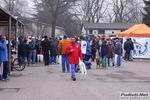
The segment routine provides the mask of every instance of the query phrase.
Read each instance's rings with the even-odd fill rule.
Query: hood
[[[87,35],[85,38],[85,39],[87,42],[90,37]]]

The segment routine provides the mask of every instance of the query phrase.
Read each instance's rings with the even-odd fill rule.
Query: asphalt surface
[[[24,70],[22,75],[20,75],[20,72],[14,72],[9,81],[0,81],[0,100],[120,100],[120,92],[149,92],[150,94],[150,60],[143,60],[137,59],[132,62],[130,61],[124,61],[122,62],[122,66],[120,68],[114,67],[109,67],[105,70],[96,69],[96,65],[93,61],[92,65],[92,69],[88,70],[87,71],[87,75],[83,75],[80,73],[76,73],[76,76],[77,80],[72,82],[70,73],[62,73],[60,64],[54,65],[44,66],[44,64],[42,63],[37,63],[35,67],[28,67]],[[138,99],[133,99],[136,100]]]

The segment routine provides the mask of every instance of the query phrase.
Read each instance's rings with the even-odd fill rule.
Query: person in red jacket
[[[74,82],[76,80],[75,75],[76,67],[79,62],[79,59],[82,60],[82,54],[81,49],[79,45],[79,44],[76,43],[76,41],[75,37],[72,37],[71,39],[71,43],[67,45],[66,50],[67,51],[65,51],[68,56],[69,62],[71,66],[71,78]]]

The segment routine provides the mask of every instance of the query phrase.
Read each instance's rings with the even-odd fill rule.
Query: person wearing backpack
[[[35,37],[32,37],[32,38],[28,45],[29,54],[28,55],[28,66],[30,66],[30,62],[32,58],[32,65],[35,66],[36,52],[36,48]]]

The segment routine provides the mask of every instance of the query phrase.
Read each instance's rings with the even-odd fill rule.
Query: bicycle
[[[16,71],[21,71],[25,69],[26,65],[25,61],[21,58],[19,57],[14,59],[13,54],[16,54],[14,51],[11,56],[11,70],[12,72],[14,68]]]

